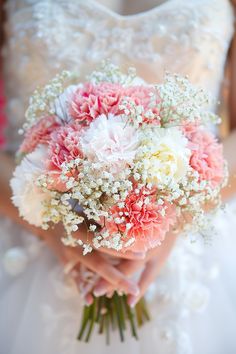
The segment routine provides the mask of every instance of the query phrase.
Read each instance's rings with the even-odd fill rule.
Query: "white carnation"
[[[35,182],[39,176],[45,172],[44,168],[44,164],[46,156],[46,148],[41,144],[36,150],[26,156],[22,161],[16,168],[14,172],[13,177],[10,182],[11,187],[13,192],[12,200],[15,206],[19,208],[19,212],[22,217],[31,224],[37,226],[42,226],[43,222],[42,217],[44,209],[43,202],[50,199],[50,192],[44,192],[41,188],[37,187]]]
[[[139,136],[137,130],[126,122],[121,116],[114,116],[112,113],[107,116],[103,114],[91,123],[90,126],[81,139],[81,143],[83,152],[88,159],[95,162],[101,162],[111,167],[114,166],[119,169],[123,168],[127,164],[131,163],[134,159],[139,142]]]

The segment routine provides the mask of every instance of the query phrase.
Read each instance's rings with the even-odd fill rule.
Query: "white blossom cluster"
[[[168,205],[173,206],[178,218],[185,220],[185,229],[189,231],[189,226],[195,229],[206,229],[207,220],[203,206],[207,204],[220,204],[219,193],[225,181],[214,187],[208,180],[201,180],[198,172],[190,165],[191,151],[189,142],[181,126],[187,123],[207,124],[210,120],[217,124],[219,118],[205,107],[211,103],[208,94],[190,84],[187,78],[167,74],[163,84],[154,86],[152,91],[149,95],[150,103],[148,108],[137,104],[128,97],[124,98],[118,109],[122,112],[118,115],[102,113],[87,127],[77,131],[81,134],[80,145],[76,145],[75,149],[81,149],[81,155],[62,163],[60,167],[59,180],[64,189],[58,189],[54,182],[54,174],[47,171],[46,163],[50,158],[45,146],[38,145],[38,163],[36,173],[35,168],[34,154],[29,164],[22,160],[23,166],[32,169],[32,174],[27,173],[27,180],[20,177],[20,165],[14,177],[15,193],[21,194],[20,185],[29,181],[35,185],[35,190],[40,192],[40,211],[41,225],[45,230],[52,224],[63,223],[66,233],[62,240],[65,245],[74,247],[81,246],[84,254],[91,252],[93,248],[106,247],[119,251],[135,244],[135,237],[129,236],[134,224],[127,208],[127,199],[132,192],[135,197],[143,193],[142,197],[134,206],[134,214],[153,207],[153,196],[151,200],[148,191],[155,190],[155,202],[161,217],[165,219]],[[57,115],[62,126],[71,125],[66,105],[75,91],[73,86],[66,86],[66,82],[74,76],[65,71],[40,90],[36,90],[30,101],[29,107],[26,113],[26,122],[22,129],[27,130],[35,124],[42,115]],[[130,69],[127,75],[123,74],[119,68],[109,63],[104,63],[101,71],[95,71],[87,78],[91,84],[98,85],[105,82],[118,83],[123,86],[144,85],[143,81],[137,77],[134,69]],[[88,237],[86,241],[79,238],[76,233],[82,224],[86,225]],[[28,201],[29,187],[27,197],[15,196],[19,210],[25,210],[21,204],[21,200]],[[22,215],[26,218],[30,215],[29,222],[34,223],[31,215],[27,209],[27,215]],[[113,230],[109,231],[109,224],[112,224]]]
[[[33,125],[34,125],[37,120],[44,115],[53,115],[55,112],[55,110],[52,103],[64,92],[65,88],[67,82],[73,78],[73,74],[68,71],[64,71],[60,74],[59,74],[48,83],[45,87],[41,88],[37,88],[32,95],[29,100],[29,105],[26,111],[25,115],[26,121],[23,126],[23,129],[18,133],[22,134]]]
[[[130,67],[127,74],[125,74],[121,71],[119,67],[113,64],[108,60],[104,60],[101,65],[101,67],[97,72],[96,70],[91,73],[88,77],[88,81],[94,84],[98,84],[102,82],[117,83],[121,84],[123,86],[128,86],[133,85],[137,83],[144,83],[144,81],[137,77],[136,73],[136,69],[134,67]]]
[[[168,127],[169,126],[181,125],[182,122],[192,122],[199,121],[204,125],[210,122],[214,124],[220,124],[220,118],[211,111],[208,111],[208,108],[215,104],[215,100],[204,89],[191,85],[187,77],[183,77],[176,74],[174,75],[167,73],[165,77],[164,84],[156,85],[156,95],[161,98],[160,102],[157,106],[159,110],[162,126]],[[156,105],[156,98],[153,94],[153,105]]]

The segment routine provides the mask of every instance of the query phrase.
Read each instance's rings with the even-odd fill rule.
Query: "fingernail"
[[[118,290],[117,293],[119,296],[123,296],[124,294],[124,292],[120,290]]]
[[[91,291],[91,287],[90,284],[89,285],[81,288],[80,291],[82,296],[84,297],[88,294],[87,293]]]
[[[146,254],[145,252],[134,252],[134,255],[136,258],[143,259],[145,258]]]
[[[106,298],[112,298],[113,294],[114,296],[114,291],[109,292],[106,296],[108,297]]]
[[[132,283],[128,283],[128,289],[127,289],[129,294],[133,295],[134,296],[138,296],[140,291],[138,286],[136,284]]]
[[[137,298],[137,297],[131,295],[130,297],[129,295],[128,302],[129,306],[132,308],[134,308],[136,304]]]
[[[93,300],[92,296],[87,297],[85,298],[85,302],[87,306],[91,305],[93,302]]]
[[[101,285],[102,286],[98,286],[94,288],[93,293],[95,296],[95,297],[99,297],[105,295],[107,291],[107,287],[105,287]]]

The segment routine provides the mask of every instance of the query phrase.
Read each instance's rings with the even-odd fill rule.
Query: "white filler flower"
[[[42,216],[44,209],[43,202],[50,199],[50,192],[45,192],[40,188],[36,186],[36,181],[39,176],[45,172],[44,167],[45,160],[46,154],[46,147],[40,145],[36,150],[26,156],[22,161],[16,168],[10,183],[11,187],[13,191],[13,195],[12,200],[15,206],[19,208],[20,215],[27,221],[31,224],[37,226],[42,226],[43,222],[42,220]]]

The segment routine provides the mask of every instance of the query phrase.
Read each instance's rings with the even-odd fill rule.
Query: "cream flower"
[[[133,161],[139,144],[138,133],[134,127],[129,125],[123,120],[121,116],[115,116],[109,113],[108,117],[104,115],[99,116],[96,120],[91,123],[90,126],[81,139],[82,150],[85,156],[91,161],[101,162],[111,167],[114,166],[119,169]]]
[[[165,129],[157,127],[149,131],[145,134],[139,150],[138,162],[137,162],[140,172],[144,175],[147,182],[149,183],[167,185],[172,182],[177,183],[185,176],[189,166],[190,151],[187,147],[188,142],[179,129],[175,127]]]
[[[45,172],[44,167],[44,163],[46,159],[46,149],[43,145],[39,145],[34,152],[30,153],[22,160],[21,164],[16,167],[13,177],[10,183],[13,191],[13,195],[12,200],[15,206],[19,208],[20,215],[27,221],[31,224],[37,226],[42,226],[43,223],[42,218],[44,207],[43,202],[50,199],[50,192],[44,192],[43,190],[36,186],[35,182],[38,177]]]

